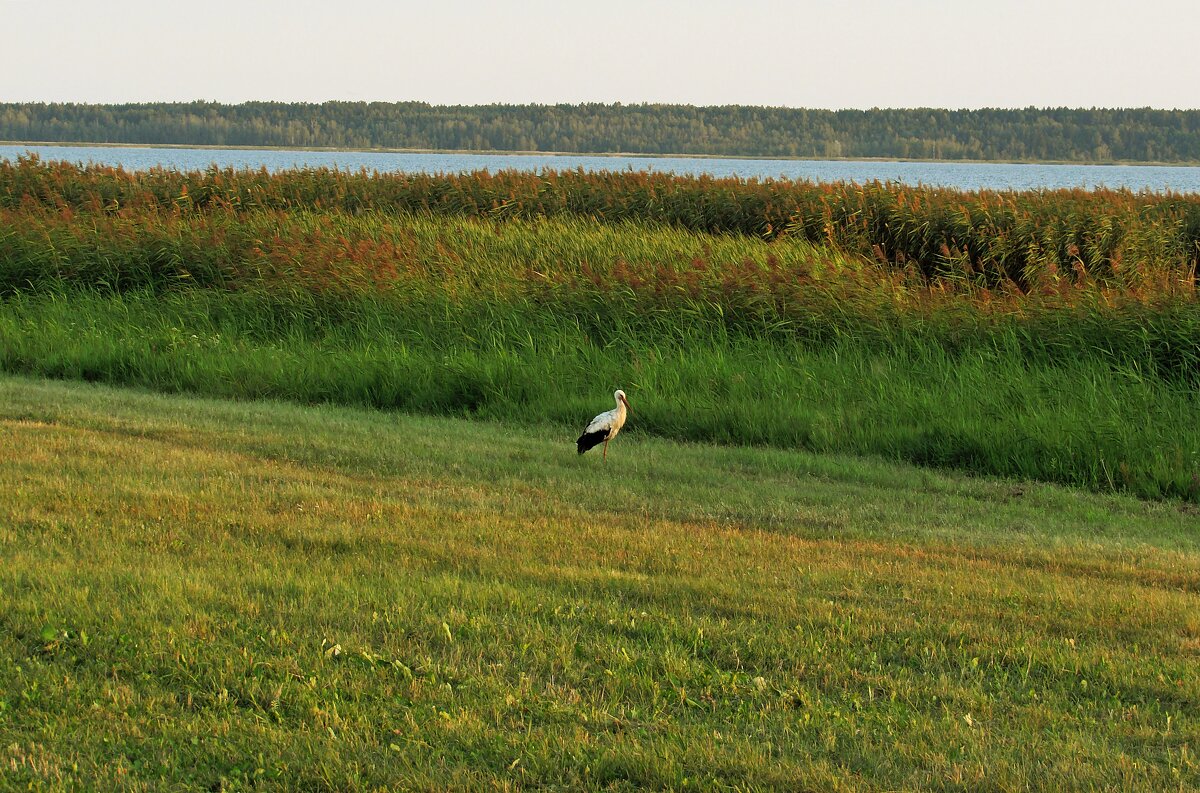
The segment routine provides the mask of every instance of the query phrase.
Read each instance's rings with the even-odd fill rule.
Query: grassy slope
[[[48,786],[321,789],[586,787],[856,789],[1190,789],[1199,785],[1200,535],[1195,509],[1025,484],[970,479],[866,460],[674,444],[629,433],[615,442],[610,463],[573,455],[571,427],[524,428],[345,409],[205,401],[97,387],[0,378],[0,738],[0,787]]]

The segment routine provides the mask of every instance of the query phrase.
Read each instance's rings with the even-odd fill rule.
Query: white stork
[[[604,443],[604,451],[603,458],[606,462],[607,443],[618,434],[625,423],[627,416],[628,404],[625,394],[621,389],[614,392],[615,408],[598,415],[589,423],[577,441],[577,450],[580,455],[602,442]]]

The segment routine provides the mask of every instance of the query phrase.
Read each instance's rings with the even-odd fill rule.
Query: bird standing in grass
[[[622,390],[618,390],[613,394],[617,405],[614,409],[597,415],[587,426],[577,441],[577,452],[581,454],[603,442],[604,446],[603,458],[606,462],[607,447],[608,441],[616,436],[625,423],[627,417],[628,405],[625,394]]]

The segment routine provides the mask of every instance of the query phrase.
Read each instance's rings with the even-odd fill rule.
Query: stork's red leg
[[[604,444],[603,455],[603,459],[606,463],[606,458],[608,439],[606,437]]]

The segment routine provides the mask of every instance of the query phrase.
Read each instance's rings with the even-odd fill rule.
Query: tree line
[[[250,102],[232,105],[200,101],[183,103],[104,104],[46,103],[0,103],[0,140],[18,141],[245,146],[477,150],[837,158],[897,158],[958,160],[1200,162],[1200,110],[1031,108],[962,110],[928,109],[819,110],[775,107],[618,104],[441,106],[424,103],[341,102],[311,103]]]

